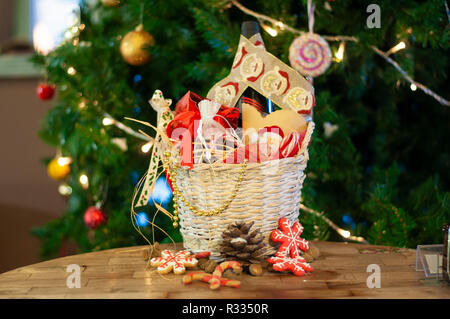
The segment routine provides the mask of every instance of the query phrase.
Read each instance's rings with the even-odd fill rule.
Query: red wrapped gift
[[[175,109],[175,118],[168,124],[167,131],[167,135],[171,137],[173,131],[177,128],[187,128],[190,132],[193,139],[194,137],[194,125],[195,120],[200,120],[200,112],[197,106],[199,102],[206,99],[190,91],[188,91],[177,103]],[[239,108],[232,108],[222,105],[219,110],[214,120],[221,124],[223,127],[227,128],[231,127],[235,129],[237,127],[239,115]]]
[[[179,141],[185,138],[189,140],[182,141],[181,146],[182,160],[181,165],[186,166],[193,167],[192,152],[192,145],[197,129],[198,123],[201,117],[197,104],[201,101],[206,99],[190,91],[188,91],[177,103],[175,109],[174,119],[168,124],[166,132],[169,138],[172,138]],[[229,128],[230,126],[234,129],[237,127],[239,115],[239,108],[232,108],[222,105],[214,118],[214,120],[220,124],[225,128]],[[184,130],[188,130],[189,134]]]
[[[284,138],[280,145],[281,158],[283,158],[292,157],[297,155],[301,147],[306,132],[303,134],[297,132],[293,132]]]
[[[230,155],[224,160],[225,163],[236,164],[243,163],[246,158],[250,162],[257,162],[259,163],[271,160],[296,156],[299,151],[305,135],[297,132],[292,132],[284,137],[278,147],[274,147],[264,143],[258,143],[247,145],[238,149]]]

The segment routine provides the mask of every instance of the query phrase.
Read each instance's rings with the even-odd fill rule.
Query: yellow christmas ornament
[[[58,157],[60,158],[55,158],[50,161],[47,168],[48,174],[52,179],[57,180],[61,180],[65,178],[70,172],[70,160],[64,160],[67,158]]]
[[[121,54],[125,61],[132,65],[137,66],[143,65],[150,61],[152,57],[149,51],[148,52],[148,47],[154,45],[154,40],[153,36],[149,33],[143,30],[142,24],[140,24],[135,30],[128,33],[122,40],[120,46],[120,50]]]
[[[109,7],[118,7],[116,6],[120,5],[120,0],[101,0],[102,4]]]

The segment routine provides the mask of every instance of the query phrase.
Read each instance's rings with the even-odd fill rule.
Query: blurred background
[[[39,240],[30,234],[30,229],[43,224],[62,215],[66,204],[64,199],[57,191],[58,183],[48,177],[45,168],[39,159],[54,154],[54,149],[40,140],[37,134],[41,120],[52,105],[36,98],[36,87],[42,76],[42,71],[35,67],[29,60],[33,53],[33,40],[44,48],[50,49],[61,41],[65,30],[73,21],[73,8],[77,1],[57,0],[36,1],[32,0],[1,0],[0,5],[0,137],[2,148],[0,160],[0,272],[39,261]]]

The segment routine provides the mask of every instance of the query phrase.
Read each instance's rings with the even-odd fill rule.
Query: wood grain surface
[[[285,299],[298,298],[450,298],[450,287],[446,282],[425,279],[423,272],[415,272],[415,250],[391,247],[329,242],[313,242],[320,250],[320,258],[312,263],[315,269],[313,273],[302,277],[298,277],[283,273],[265,272],[261,277],[240,274],[241,288],[222,287],[214,291],[210,290],[208,284],[200,282],[184,285],[180,275],[161,275],[149,266],[144,257],[145,246],[122,248],[65,257],[19,268],[0,275],[0,298],[151,298],[187,298],[191,299],[202,298],[214,299],[225,298],[281,298]],[[66,271],[69,264],[78,264],[81,268],[81,288],[67,288],[66,281],[70,273]],[[369,274],[366,267],[371,264],[378,264],[381,269],[381,288],[368,288],[366,282]],[[174,245],[166,245],[171,250]]]

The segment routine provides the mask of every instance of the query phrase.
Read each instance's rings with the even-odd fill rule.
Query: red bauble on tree
[[[106,224],[107,219],[107,215],[105,211],[101,209],[94,206],[90,206],[86,211],[84,215],[84,221],[87,227],[91,229],[96,229],[101,225]]]
[[[36,89],[37,96],[42,100],[50,100],[54,96],[55,90],[55,86],[54,84],[44,83],[39,83]]]

